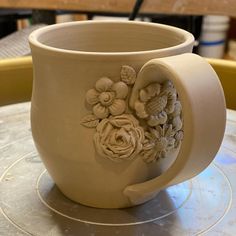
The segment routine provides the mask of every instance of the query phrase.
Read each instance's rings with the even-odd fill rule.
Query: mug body
[[[137,118],[132,110],[128,108],[128,98],[132,88],[129,84],[121,90],[120,95],[117,99],[118,106],[117,110],[109,105],[109,109],[104,104],[106,100],[105,93],[108,88],[115,88],[125,86],[121,82],[121,77],[125,78],[127,70],[132,74],[138,73],[141,67],[150,59],[171,56],[191,52],[194,40],[192,34],[177,28],[157,24],[138,22],[103,22],[89,21],[87,22],[73,22],[49,26],[37,30],[31,34],[29,38],[32,54],[34,69],[34,79],[31,110],[31,122],[33,138],[37,149],[49,173],[59,188],[66,196],[75,201],[89,206],[105,208],[117,208],[128,207],[133,205],[123,193],[124,188],[129,185],[147,181],[157,176],[170,167],[177,155],[178,151],[170,153],[167,157],[155,162],[147,163],[140,156],[139,147],[136,141],[129,140],[125,149],[126,154],[117,161],[109,157],[110,149],[106,149],[108,158],[102,156],[100,151],[95,148],[96,144],[110,138],[109,135],[116,135],[112,130],[108,135],[105,129],[110,129],[111,117],[107,113],[118,114],[117,118],[133,135],[137,140],[145,134],[140,133],[139,126],[136,122]],[[130,117],[136,117],[135,121],[124,122],[120,112],[123,108]],[[94,97],[88,94],[96,93],[99,99],[105,99],[102,104],[91,101]],[[116,126],[115,129],[119,134],[121,127]],[[133,152],[132,157],[128,155],[129,151]],[[121,106],[125,103],[126,108]]]

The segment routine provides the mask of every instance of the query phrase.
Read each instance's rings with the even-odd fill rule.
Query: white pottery
[[[191,53],[194,40],[191,34],[180,29],[164,25],[139,22],[106,22],[87,21],[83,22],[73,22],[48,26],[34,31],[29,38],[32,53],[34,69],[34,80],[31,111],[31,122],[34,141],[38,151],[48,171],[59,188],[68,198],[85,205],[102,208],[123,208],[143,203],[153,198],[162,189],[189,179],[198,174],[208,166],[214,158],[220,146],[224,134],[226,114],[225,102],[222,88],[216,74],[208,63],[200,57]]]

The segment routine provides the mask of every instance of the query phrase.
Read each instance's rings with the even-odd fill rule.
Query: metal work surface
[[[55,185],[45,169],[35,149],[30,130],[29,113],[30,103],[23,103],[0,108],[0,222],[0,236],[24,235],[47,236],[71,236],[84,235],[97,236],[111,235],[140,236],[149,235],[177,236],[198,235],[217,236],[236,235],[236,133],[236,112],[228,110],[227,127],[223,144],[214,162],[201,174],[189,181],[170,187],[162,192],[153,200],[140,206],[126,209],[108,210],[91,208],[72,202],[61,193]]]

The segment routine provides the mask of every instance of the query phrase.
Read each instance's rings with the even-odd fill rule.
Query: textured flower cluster
[[[94,135],[94,143],[96,150],[99,155],[110,159],[110,160],[119,162],[125,160],[131,160],[140,154],[145,162],[150,163],[165,157],[179,146],[183,137],[181,112],[182,110],[181,104],[178,99],[176,91],[172,82],[166,80],[163,84],[157,83],[152,83],[145,87],[139,90],[138,97],[134,104],[135,115],[130,114],[131,112],[128,106],[128,99],[136,79],[136,72],[132,67],[124,65],[121,69],[119,82],[113,82],[110,78],[104,77],[97,80],[95,87],[87,91],[86,96],[86,101],[91,107],[92,113],[84,117],[80,123],[87,128],[95,128],[96,132]]]
[[[181,140],[183,139],[182,122],[181,114],[182,108],[181,104],[177,98],[177,93],[172,82],[168,80],[161,84],[157,83],[150,83],[147,87],[143,88],[139,91],[139,96],[134,105],[137,115],[140,119],[144,119],[147,123],[148,127],[145,133],[145,140],[143,144],[143,149],[141,154],[146,162],[152,162],[165,157],[171,151],[179,146]]]

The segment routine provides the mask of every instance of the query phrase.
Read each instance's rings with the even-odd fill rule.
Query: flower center
[[[119,135],[116,140],[119,145],[120,145],[124,144],[126,140],[125,139],[123,136]]]
[[[147,112],[151,115],[156,115],[160,113],[162,111],[163,111],[167,104],[167,96],[165,95],[163,96],[157,96],[151,99],[146,105]]]
[[[115,93],[113,92],[102,92],[99,96],[99,101],[100,101],[102,105],[107,106],[111,105],[115,97]]]
[[[168,141],[165,137],[161,137],[156,143],[156,149],[159,151],[165,151],[167,147],[168,143]]]

